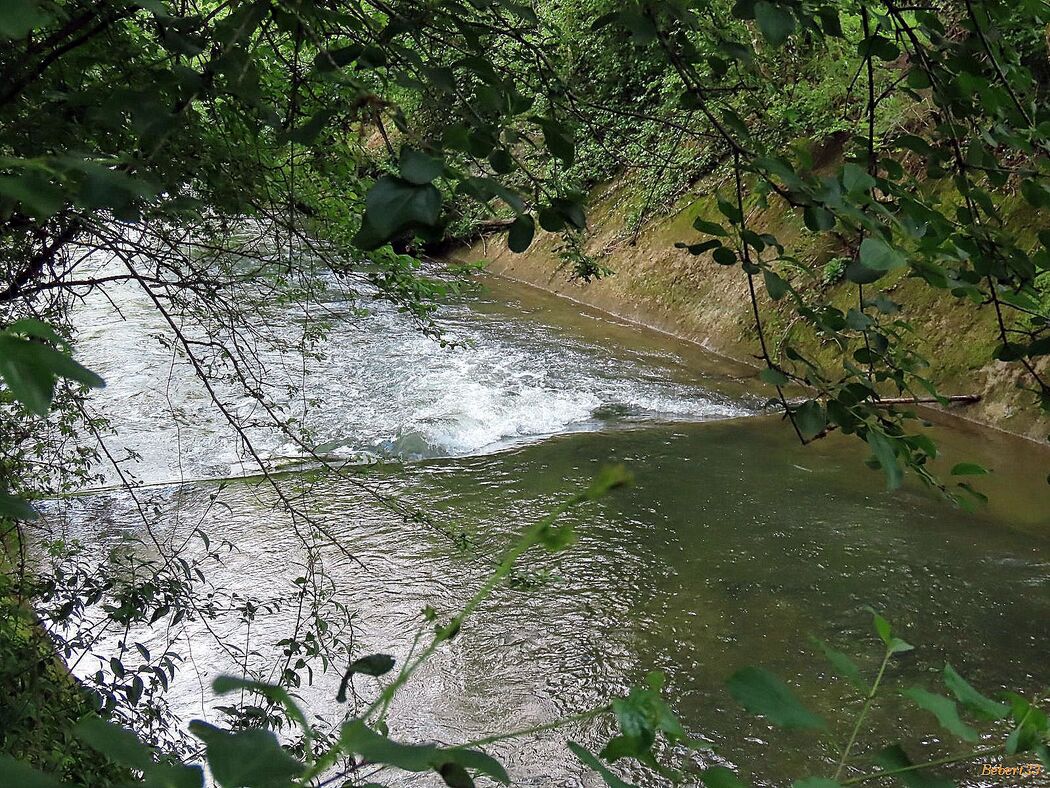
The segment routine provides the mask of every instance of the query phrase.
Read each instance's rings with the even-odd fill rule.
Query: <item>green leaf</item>
[[[973,463],[960,463],[952,467],[951,475],[956,476],[971,476],[986,475],[990,472],[981,465]]]
[[[87,714],[76,724],[74,731],[77,737],[115,763],[143,771],[148,770],[154,762],[154,751],[140,741],[134,733],[119,726],[102,719],[95,714]]]
[[[206,744],[209,768],[216,782],[224,788],[285,788],[292,779],[301,775],[306,767],[281,747],[273,732],[261,730],[226,731],[198,719],[190,723],[189,730]]]
[[[791,788],[841,788],[841,784],[834,780],[827,778],[812,777],[794,781]]]
[[[0,517],[7,518],[12,520],[31,521],[35,520],[39,518],[39,513],[24,499],[18,496],[12,495],[6,492],[0,491]]]
[[[714,250],[713,255],[714,261],[720,265],[727,266],[735,265],[738,259],[735,251],[728,247],[722,246]]]
[[[881,239],[874,237],[868,237],[862,240],[859,259],[866,268],[875,271],[888,271],[907,266],[907,259],[901,251],[891,246]]]
[[[27,35],[33,30],[47,23],[51,17],[40,9],[39,4],[33,0],[4,0],[0,14],[0,36],[10,39],[20,39]]]
[[[536,227],[534,219],[528,214],[521,214],[514,221],[509,228],[508,237],[508,245],[511,250],[516,253],[522,253],[526,251],[532,243],[535,235]]]
[[[431,227],[437,224],[442,202],[440,192],[432,184],[418,185],[394,176],[382,176],[366,195],[366,222],[375,235],[370,237],[358,234],[365,248],[377,248],[401,231],[411,227]]]
[[[459,764],[453,762],[449,762],[441,765],[437,770],[444,783],[451,788],[475,788],[475,784],[466,769]]]
[[[25,214],[39,221],[44,221],[59,211],[65,202],[65,192],[40,173],[32,171],[28,171],[19,176],[0,176],[0,195],[20,203]]]
[[[218,676],[213,683],[213,690],[220,695],[242,690],[257,693],[282,706],[287,712],[290,718],[296,722],[305,731],[309,731],[309,724],[302,711],[285,689],[279,686],[246,679],[234,676]]]
[[[632,784],[626,782],[609,769],[595,756],[577,743],[570,741],[567,744],[568,748],[587,766],[599,774],[609,788],[638,788]]]
[[[502,783],[509,784],[509,777],[501,763],[481,751],[458,748],[441,749],[432,744],[414,745],[399,743],[377,733],[360,720],[354,720],[343,725],[340,741],[348,752],[359,755],[367,761],[386,764],[411,772],[434,771],[440,772],[448,764],[457,764],[466,768],[473,769]],[[457,774],[456,770],[445,770],[449,774]]]
[[[763,381],[771,385],[778,386],[783,386],[788,384],[790,380],[782,371],[768,367],[760,371],[759,378]]]
[[[399,171],[403,180],[416,185],[427,185],[442,174],[445,165],[441,160],[417,150],[407,148],[402,151]]]
[[[747,784],[738,778],[736,774],[728,768],[719,766],[710,768],[702,772],[700,778],[703,784],[707,788],[747,788]]]
[[[503,764],[491,756],[479,750],[459,748],[453,748],[439,750],[439,759],[447,759],[464,767],[485,775],[503,784],[510,784],[510,778]]]
[[[811,439],[824,432],[827,426],[827,420],[824,409],[818,401],[809,400],[796,409],[793,414],[796,425],[806,440]]]
[[[874,188],[876,183],[873,177],[864,169],[853,163],[846,163],[843,168],[842,175],[843,185],[848,193],[855,194],[867,192]]]
[[[862,692],[867,693],[870,689],[857,666],[849,656],[844,653],[833,648],[823,641],[816,638],[811,638],[812,642],[819,648],[838,674],[849,681],[852,685]]]
[[[759,28],[765,38],[774,46],[780,46],[786,42],[795,29],[795,20],[790,11],[766,0],[760,0],[754,6],[755,18]]]
[[[876,758],[876,763],[883,769],[889,771],[906,770],[894,776],[908,788],[954,788],[954,783],[950,780],[935,777],[920,769],[911,769],[914,765],[900,745],[894,745],[883,750]]]
[[[57,378],[65,378],[77,381],[92,387],[101,387],[105,385],[101,378],[85,368],[64,353],[44,344],[3,333],[0,337],[0,373],[14,397],[24,404],[29,411],[42,416],[46,414],[50,406]]]
[[[708,221],[698,217],[693,222],[693,228],[699,232],[719,237],[725,237],[729,234],[720,224]]]
[[[517,166],[515,161],[510,152],[503,148],[496,148],[488,155],[488,160],[493,169],[496,173],[505,175],[514,172]]]
[[[915,649],[912,645],[893,635],[891,624],[882,616],[872,609],[873,621],[877,633],[892,654],[901,653]]]
[[[346,691],[351,678],[355,674],[359,674],[377,677],[387,674],[394,666],[395,660],[391,655],[383,654],[373,654],[358,659],[352,662],[347,668],[342,679],[336,698],[339,703],[344,703],[346,699]]]
[[[34,318],[23,318],[12,323],[6,329],[6,333],[35,337],[63,348],[68,349],[70,344],[50,325]]]
[[[22,788],[65,788],[66,784],[61,782],[57,779],[38,771],[25,762],[17,760],[6,754],[0,754],[0,785]]]
[[[888,489],[894,490],[900,487],[903,479],[902,471],[898,463],[894,448],[889,438],[875,429],[869,429],[866,438],[867,442],[884,473],[886,477]]]
[[[787,282],[774,272],[767,270],[763,270],[763,275],[764,281],[767,291],[772,299],[775,301],[782,299],[789,291],[790,287]]]
[[[976,690],[949,665],[945,665],[943,675],[945,685],[956,698],[961,703],[974,714],[988,720],[1000,720],[1009,715],[1011,708],[1007,705],[991,700]]]
[[[575,145],[571,136],[563,125],[551,119],[541,118],[538,122],[542,131],[546,147],[552,155],[564,162],[567,166],[571,166],[575,158]]]
[[[786,684],[769,672],[756,667],[746,667],[737,672],[728,680],[727,685],[731,695],[748,711],[766,717],[770,722],[779,727],[801,729],[816,729],[827,728],[824,720],[806,709],[795,697]]]
[[[930,692],[918,687],[906,689],[903,694],[922,708],[934,715],[943,728],[962,740],[975,744],[979,739],[978,732],[960,719],[956,705],[951,699]]]
[[[832,229],[835,226],[836,220],[835,216],[829,211],[819,206],[806,206],[803,210],[804,222],[807,228],[815,232],[825,232]]]

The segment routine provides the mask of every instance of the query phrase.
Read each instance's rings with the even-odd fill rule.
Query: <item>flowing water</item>
[[[389,718],[393,737],[453,743],[542,723],[605,703],[656,668],[668,676],[668,698],[691,736],[708,741],[716,751],[669,753],[678,765],[730,764],[761,784],[786,785],[809,770],[826,772],[837,752],[814,736],[777,731],[738,709],[723,687],[726,677],[745,665],[762,665],[778,674],[844,738],[860,703],[846,683],[835,678],[809,639],[816,636],[855,656],[863,671],[874,672],[881,657],[865,607],[880,609],[918,649],[896,660],[888,673],[889,695],[876,706],[859,752],[902,740],[915,757],[953,752],[933,718],[907,708],[896,692],[915,683],[934,688],[946,661],[981,689],[1044,692],[1050,680],[1050,518],[1047,452],[1029,443],[955,423],[940,431],[949,459],[981,460],[996,472],[982,482],[993,502],[977,515],[960,512],[917,485],[889,494],[852,440],[836,435],[802,450],[780,420],[761,413],[762,398],[744,370],[687,345],[502,280],[485,279],[486,288],[447,305],[442,317],[462,348],[444,350],[415,331],[400,313],[382,308],[363,321],[346,314],[331,333],[325,358],[302,373],[312,396],[305,421],[334,454],[356,459],[354,480],[330,473],[286,477],[283,485],[357,560],[326,546],[325,572],[337,599],[356,611],[354,656],[386,651],[403,661],[427,604],[446,619],[466,601],[492,568],[486,559],[613,461],[632,469],[636,483],[570,515],[579,542],[563,553],[529,555],[524,568],[544,581],[532,589],[501,588],[405,689]],[[81,347],[88,363],[113,381],[97,401],[118,426],[117,444],[138,452],[139,500],[154,508],[160,541],[181,539],[196,525],[237,547],[210,570],[212,582],[260,599],[288,598],[306,559],[297,524],[277,508],[273,488],[257,479],[227,483],[206,480],[246,467],[242,449],[173,352],[146,339],[159,328],[150,310],[129,292],[121,321],[102,304],[89,305]],[[603,719],[493,746],[518,783],[537,786],[598,785],[563,745],[568,737],[596,750],[614,731]],[[222,719],[207,683],[240,667],[197,620],[138,634],[154,649],[175,641],[192,647],[168,697],[181,718]],[[120,489],[103,489],[56,505],[52,517],[72,534],[116,546],[144,536],[134,501]],[[250,664],[263,664],[292,626],[294,604],[252,622],[224,621],[221,634],[258,652]],[[335,702],[339,668],[300,691],[311,712],[336,722],[347,709]],[[429,512],[436,527],[403,521],[357,486],[360,480]],[[256,432],[268,464],[298,454],[279,434]],[[963,785],[992,784],[964,768],[955,773]],[[472,547],[448,538],[448,530],[467,537]]]

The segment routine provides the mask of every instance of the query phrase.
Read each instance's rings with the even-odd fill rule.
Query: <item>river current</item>
[[[339,315],[317,360],[284,370],[310,396],[286,403],[330,460],[354,462],[353,478],[331,473],[283,477],[298,501],[354,558],[325,546],[325,579],[336,599],[354,611],[354,657],[382,651],[404,660],[425,606],[446,617],[456,612],[485,578],[492,558],[528,525],[589,482],[604,463],[625,463],[636,483],[570,515],[579,541],[565,553],[529,555],[523,569],[542,580],[534,589],[501,588],[405,689],[389,718],[391,735],[401,739],[461,742],[578,713],[614,698],[655,668],[668,675],[667,697],[691,736],[710,742],[714,752],[669,752],[678,766],[730,765],[758,784],[784,785],[808,773],[826,773],[837,751],[819,738],[775,730],[735,706],[722,682],[741,666],[760,665],[778,674],[844,738],[860,705],[854,690],[835,676],[810,640],[813,636],[851,654],[869,674],[881,658],[867,607],[881,610],[917,649],[894,663],[859,752],[902,741],[915,758],[953,752],[932,716],[908,708],[898,692],[915,684],[937,689],[938,672],[948,661],[982,691],[1044,692],[1050,680],[1050,515],[1046,451],[1026,442],[952,422],[938,430],[949,458],[978,460],[1011,479],[1007,485],[994,473],[982,484],[992,503],[975,514],[963,513],[916,484],[890,494],[850,439],[834,435],[803,450],[778,418],[763,414],[763,393],[749,371],[689,345],[503,280],[483,276],[479,290],[450,300],[439,316],[456,347],[442,348],[396,310],[379,303],[366,318],[337,302],[325,311]],[[117,314],[107,302],[89,303],[81,313],[80,357],[110,382],[93,402],[115,425],[112,449],[136,452],[137,499],[154,511],[160,540],[177,543],[198,527],[236,547],[210,570],[213,583],[261,600],[286,600],[307,559],[298,525],[278,507],[274,489],[257,479],[217,481],[259,470],[177,353],[150,338],[164,330],[148,305],[129,291]],[[167,696],[178,717],[223,720],[209,681],[242,666],[199,621],[183,620],[134,634],[154,650],[182,643],[189,653]],[[568,737],[596,750],[614,732],[605,720],[494,745],[517,784],[539,786],[598,785],[563,745]],[[98,488],[54,505],[49,514],[65,535],[116,547],[143,538],[137,505],[110,474]],[[247,645],[252,667],[270,663],[292,624],[290,605],[246,625],[235,616],[217,623],[223,637]],[[342,668],[335,666],[299,692],[310,712],[336,723],[347,709],[334,701]],[[302,448],[262,425],[251,433],[268,468],[302,459]],[[356,483],[361,481],[429,514],[433,526],[399,518]],[[241,415],[257,406],[232,392],[226,404]],[[993,784],[964,769],[954,775],[963,786]],[[100,666],[89,656],[75,667],[85,676]]]

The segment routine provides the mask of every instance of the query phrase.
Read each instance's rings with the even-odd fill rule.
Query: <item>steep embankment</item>
[[[696,216],[718,219],[715,198],[717,179],[701,183],[668,211],[635,231],[625,225],[623,205],[632,199],[632,186],[626,179],[596,190],[592,197],[589,231],[583,251],[614,273],[589,284],[575,279],[559,251],[560,235],[541,233],[527,253],[515,254],[508,249],[504,235],[492,235],[453,251],[449,256],[459,261],[487,260],[489,271],[525,282],[699,344],[708,349],[739,360],[755,362],[756,336],[745,277],[738,267],[720,267],[707,255],[697,257],[674,247],[677,241],[694,242],[699,238],[691,226]],[[955,410],[959,416],[1045,442],[1050,424],[1039,413],[1032,395],[1017,387],[1025,382],[1019,366],[987,361],[997,345],[995,315],[991,306],[961,305],[952,297],[900,276],[885,285],[896,300],[904,305],[903,318],[914,325],[917,345],[933,365],[929,375],[945,394],[981,394],[982,402]],[[773,230],[792,252],[828,269],[825,281],[807,286],[827,290],[824,296],[845,310],[856,300],[856,287],[833,281],[841,274],[836,269],[836,251],[826,238],[811,234],[795,214],[776,209],[756,210],[748,217],[751,228]],[[761,293],[762,309],[768,337],[777,351],[785,337],[817,358],[830,359],[831,352]],[[1036,217],[1019,206],[1013,219],[1036,229]]]

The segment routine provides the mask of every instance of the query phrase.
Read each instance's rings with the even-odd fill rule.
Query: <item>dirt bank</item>
[[[637,229],[625,226],[623,205],[628,198],[626,186],[613,184],[593,194],[588,237],[583,251],[614,273],[590,283],[574,280],[558,249],[560,236],[541,232],[527,253],[511,253],[501,233],[453,250],[447,257],[459,261],[487,261],[489,270],[679,337],[736,360],[754,363],[756,338],[745,277],[738,267],[719,266],[706,255],[697,257],[673,246],[678,241],[696,243],[700,236],[691,228],[695,217],[716,218],[713,182],[684,197],[673,209]],[[992,307],[960,306],[955,299],[900,276],[884,285],[905,310],[902,317],[915,327],[918,347],[931,362],[930,376],[945,394],[980,394],[981,403],[952,410],[958,416],[1046,443],[1050,421],[1040,415],[1032,395],[1017,387],[1025,382],[1019,367],[998,362],[987,363],[997,345],[995,319]],[[769,210],[752,212],[748,223],[755,229],[774,228],[781,241],[796,254],[821,265],[834,261],[836,252],[823,237],[810,234],[794,214]],[[764,322],[773,349],[788,335],[792,343],[823,362],[833,354],[772,302],[763,301]],[[857,293],[853,285],[815,283],[833,303],[848,309]],[[1018,221],[1033,221],[1021,212]]]

